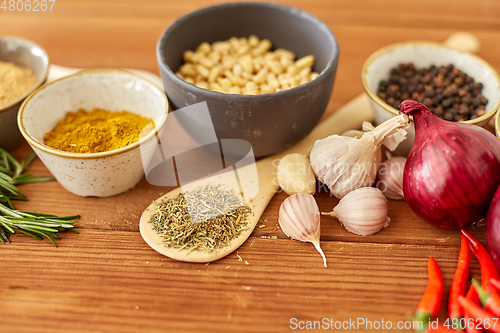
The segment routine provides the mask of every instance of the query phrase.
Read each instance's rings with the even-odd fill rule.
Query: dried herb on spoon
[[[22,173],[25,169],[33,160],[37,154],[32,153],[27,160],[19,162],[5,150],[0,147],[0,241],[3,243],[10,243],[9,236],[17,231],[28,235],[40,240],[44,237],[48,238],[55,246],[57,246],[53,238],[61,239],[57,232],[69,229],[77,232],[74,226],[74,220],[80,217],[80,215],[60,217],[53,215],[21,211],[15,210],[11,200],[27,200],[26,196],[19,191],[16,185],[56,180],[52,177],[38,176],[33,176],[28,173]]]
[[[220,185],[206,185],[180,194],[176,197],[167,199],[158,206],[151,216],[149,222],[163,240],[163,244],[167,247],[181,250],[211,253],[229,245],[233,239],[237,238],[248,226],[247,217],[251,214],[251,210],[248,206],[242,205],[238,197],[231,191]]]

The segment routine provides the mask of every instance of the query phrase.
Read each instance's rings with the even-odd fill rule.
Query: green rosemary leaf
[[[14,210],[9,208],[2,205],[0,205],[0,213],[3,213],[9,216],[18,217],[22,217],[21,215],[17,214]]]
[[[17,213],[21,216],[36,218],[43,218],[47,219],[54,218],[58,220],[74,220],[80,218],[80,215],[67,216],[63,216],[61,217],[49,214],[38,213],[23,211],[17,211]]]
[[[33,153],[24,161],[18,161],[4,149],[0,148],[0,242],[10,242],[9,236],[17,231],[25,234],[40,240],[47,238],[57,247],[54,239],[60,239],[58,232],[66,230],[71,230],[78,233],[74,225],[76,219],[80,217],[79,215],[67,216],[59,217],[55,215],[21,211],[15,210],[12,200],[27,200],[26,196],[20,192],[16,185],[31,183],[51,181],[56,179],[52,177],[42,176],[34,176],[28,173],[23,173],[26,168],[35,158],[37,154]]]
[[[10,170],[10,166],[7,157],[8,154],[4,149],[0,148],[0,166],[1,166],[9,170]]]
[[[10,226],[2,221],[3,220],[0,220],[0,224],[11,234],[15,233],[14,229]]]
[[[10,241],[8,237],[7,233],[4,228],[0,225],[0,235],[2,238],[2,242],[5,243],[10,243]]]
[[[25,168],[31,164],[31,163],[36,157],[37,156],[35,152],[32,152],[24,162],[23,160],[23,167],[22,171],[24,171]]]
[[[9,196],[0,194],[0,199],[1,199],[0,201],[7,204],[10,208],[14,209],[14,207],[9,197]]]
[[[3,163],[5,167],[10,168],[10,170],[14,173],[14,177],[22,173],[22,166],[20,162],[19,162],[11,155],[5,150],[2,148],[0,148],[0,154],[2,155],[3,159]]]
[[[30,174],[25,174],[20,176],[13,179],[13,183],[16,185],[45,182],[51,181],[55,181],[56,180],[54,177],[50,176],[33,176]]]
[[[16,229],[20,232],[35,238],[39,240],[43,240],[43,237],[36,233],[31,232],[26,230],[20,229]]]
[[[15,219],[17,220],[12,220],[14,224],[15,223],[22,223],[22,225],[24,225],[31,226],[29,225],[36,226],[52,228],[64,228],[61,223],[51,223],[48,221],[41,222],[37,221],[33,221],[19,220]],[[69,228],[72,228],[73,226],[74,225],[70,225]]]
[[[50,240],[55,247],[58,247],[54,240],[48,235],[43,233],[40,233]]]

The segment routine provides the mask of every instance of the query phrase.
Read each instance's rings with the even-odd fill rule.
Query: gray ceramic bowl
[[[17,116],[19,108],[24,99],[28,96],[40,86],[41,86],[48,76],[49,63],[49,59],[45,50],[33,42],[18,37],[4,36],[0,36],[0,61],[8,62],[12,62],[21,67],[29,68],[37,78],[37,82],[31,89],[21,96],[9,103],[0,106],[0,147],[7,149],[12,149],[21,144],[25,141],[18,128],[17,121]]]
[[[173,110],[201,102],[207,103],[215,130],[218,139],[241,139],[250,142],[256,157],[262,157],[282,151],[304,138],[317,124],[325,111],[333,89],[339,54],[339,48],[335,37],[328,26],[313,16],[297,9],[281,5],[265,3],[231,3],[204,8],[191,13],[175,21],[164,33],[158,43],[157,54],[160,71],[168,98]],[[181,79],[175,73],[183,62],[182,57],[184,51],[196,48],[200,43],[227,40],[232,37],[247,37],[253,34],[261,39],[268,38],[272,43],[274,49],[285,48],[295,53],[297,59],[312,53],[316,59],[313,70],[320,73],[316,79],[294,88],[270,94],[250,95],[225,94],[200,88]],[[181,124],[198,142],[207,142],[202,131],[190,131],[189,123],[197,119],[182,119]]]

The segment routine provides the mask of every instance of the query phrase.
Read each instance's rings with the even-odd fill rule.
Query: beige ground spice
[[[37,83],[37,79],[30,69],[18,66],[11,62],[6,62],[0,61],[0,106],[7,104],[23,95]]]

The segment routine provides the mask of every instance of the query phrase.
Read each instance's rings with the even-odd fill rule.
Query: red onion
[[[488,207],[500,182],[500,141],[492,134],[479,126],[445,121],[432,114],[426,106],[414,101],[406,100],[400,104],[401,112],[408,115],[413,115],[415,128],[415,140],[405,165],[403,183],[403,191],[407,202],[410,207],[419,217],[432,224],[444,229],[460,228],[482,220],[486,217]]]
[[[500,270],[500,186],[496,192],[489,208],[487,216],[486,225],[486,239],[489,251],[492,257],[495,262],[498,269]]]

